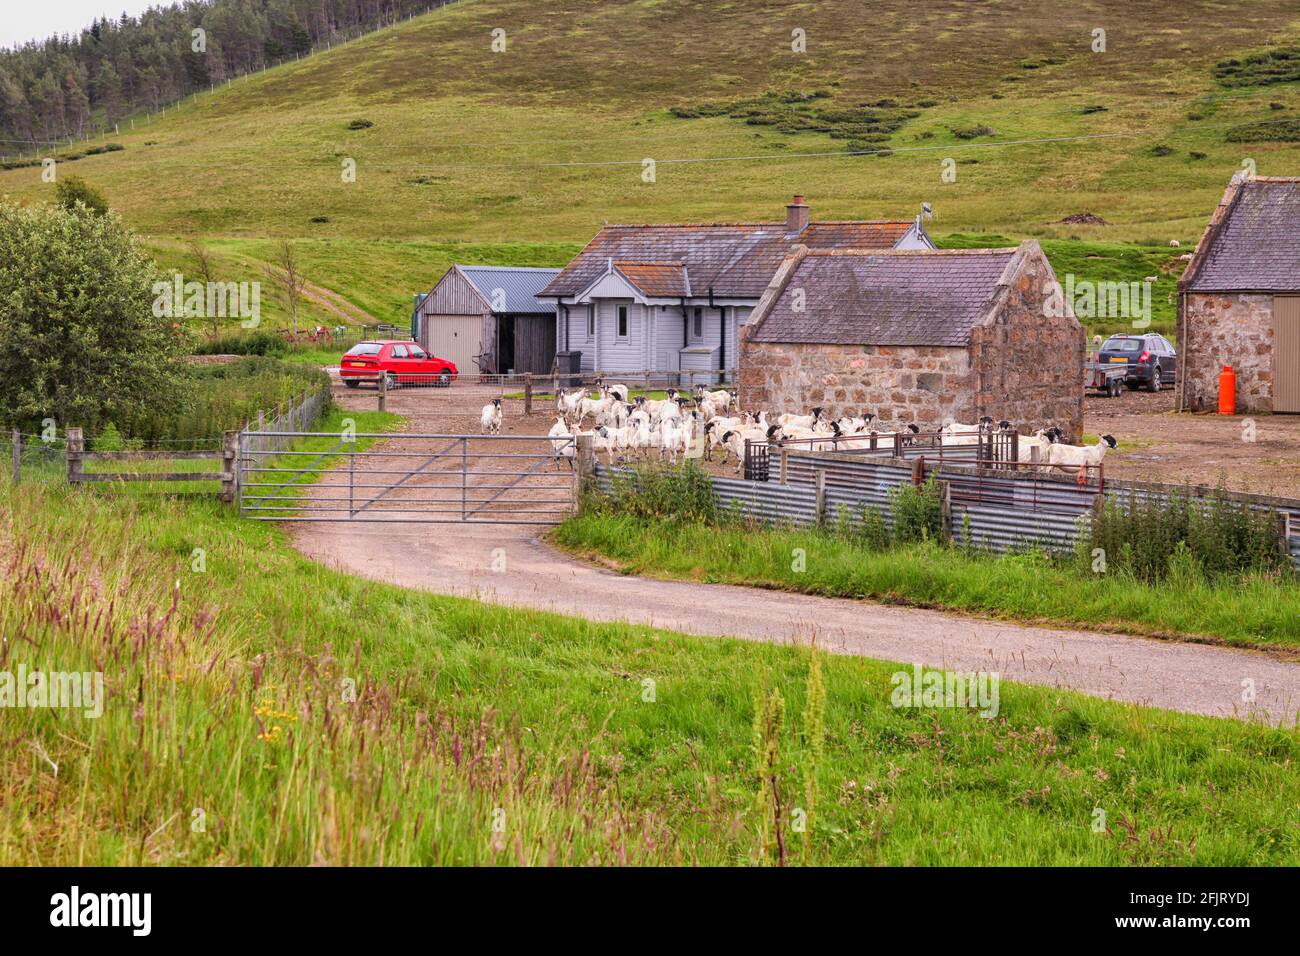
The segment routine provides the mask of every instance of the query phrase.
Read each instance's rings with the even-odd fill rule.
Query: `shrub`
[[[271,356],[284,354],[289,348],[283,337],[269,331],[256,331],[249,334],[229,334],[207,339],[194,346],[192,353],[196,355],[226,355]]]
[[[1173,148],[1165,144],[1158,144],[1151,149],[1152,154],[1159,157],[1169,156],[1174,152]]]
[[[952,128],[951,131],[957,138],[965,140],[985,136],[990,136],[995,134],[995,130],[987,125],[977,125],[972,127],[962,128]]]
[[[663,520],[675,523],[695,523],[718,524],[723,516],[718,504],[710,476],[693,461],[688,460],[684,465],[676,467],[643,465],[614,477],[609,494],[588,491],[584,498],[584,509],[601,513],[625,515],[641,519]]]
[[[55,187],[56,203],[69,212],[77,212],[79,209],[78,202],[90,213],[100,216],[105,215],[109,209],[107,201],[101,192],[76,176],[68,176],[58,180]]]
[[[1229,130],[1225,136],[1227,142],[1300,142],[1300,119],[1282,119],[1265,121],[1237,126]]]
[[[77,425],[90,432],[112,420],[120,425],[131,417],[163,412],[176,402],[180,373],[176,359],[186,344],[178,324],[153,312],[151,288],[158,277],[155,265],[141,250],[117,216],[73,213],[63,208],[35,205],[26,207],[0,202],[0,421],[36,427],[43,418],[54,417],[60,429]]]
[[[893,537],[895,542],[904,544],[926,541],[942,542],[943,536],[942,497],[938,483],[932,475],[919,487],[909,483],[903,483],[889,491],[890,508],[893,518]]]
[[[1292,574],[1290,560],[1280,547],[1275,512],[1255,508],[1220,491],[1199,499],[1182,492],[1168,499],[1144,498],[1107,499],[1086,530],[1088,555],[1079,556],[1088,560],[1093,549],[1102,549],[1108,570],[1120,570],[1148,583],[1162,581],[1170,575],[1177,555],[1184,569],[1194,562],[1208,579],[1223,579],[1250,573]]]
[[[352,130],[361,130],[370,128],[374,125],[373,122],[367,119],[360,118],[354,119],[347,124],[347,129]]]

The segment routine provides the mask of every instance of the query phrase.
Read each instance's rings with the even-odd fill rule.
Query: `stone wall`
[[[1179,319],[1178,329],[1180,409],[1192,411],[1217,408],[1219,375],[1223,365],[1232,365],[1236,376],[1237,412],[1271,412],[1273,389],[1273,296],[1269,294],[1187,293]]]
[[[976,418],[985,415],[1014,422],[1023,434],[1054,425],[1061,427],[1072,442],[1080,442],[1083,432],[1084,364],[1088,350],[1085,330],[1067,309],[1060,307],[1060,299],[1049,302],[1056,278],[1046,257],[1038,250],[1024,257],[1009,286],[1001,308],[971,331],[971,362],[977,370]]]
[[[976,418],[967,349],[940,347],[754,343],[748,341],[749,326],[742,329],[742,357],[739,378],[739,397],[742,409],[802,413],[821,405],[829,416],[877,414],[880,430],[913,423],[924,429],[935,429],[950,420],[973,422]]]

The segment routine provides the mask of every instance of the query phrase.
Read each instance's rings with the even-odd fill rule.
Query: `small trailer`
[[[1094,389],[1109,397],[1118,397],[1123,391],[1128,371],[1128,366],[1120,363],[1105,363],[1093,361],[1085,363],[1085,389]]]

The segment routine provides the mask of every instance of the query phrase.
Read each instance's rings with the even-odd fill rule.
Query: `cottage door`
[[[1273,302],[1274,340],[1273,345],[1273,412],[1278,413],[1300,413],[1300,296],[1275,296]]]

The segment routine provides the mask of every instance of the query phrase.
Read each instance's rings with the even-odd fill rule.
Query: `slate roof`
[[[812,222],[799,234],[787,234],[785,222],[688,225],[612,225],[604,227],[540,294],[564,296],[577,295],[608,270],[609,261],[680,264],[693,295],[705,295],[711,287],[717,297],[759,298],[795,242],[819,249],[851,248],[892,249],[914,225],[912,221],[859,221],[855,222]]]
[[[679,264],[645,262],[614,261],[612,266],[647,297],[689,297],[691,293],[685,265]]]
[[[1300,179],[1248,178],[1229,187],[1219,211],[1198,247],[1184,287],[1190,291],[1228,291],[1291,292],[1300,291]]]
[[[811,250],[794,268],[768,312],[759,319],[750,337],[755,342],[786,343],[938,346],[964,347],[969,344],[971,331],[989,311],[1000,290],[1007,267],[1019,250],[1015,248],[912,252],[852,252],[830,253]],[[798,292],[803,291],[803,311],[796,311]]]
[[[554,268],[478,266],[462,265],[458,267],[468,280],[479,292],[487,302],[492,303],[494,290],[499,288],[505,291],[505,307],[497,311],[501,313],[532,313],[555,314],[556,308],[554,301],[535,297],[561,270]]]

